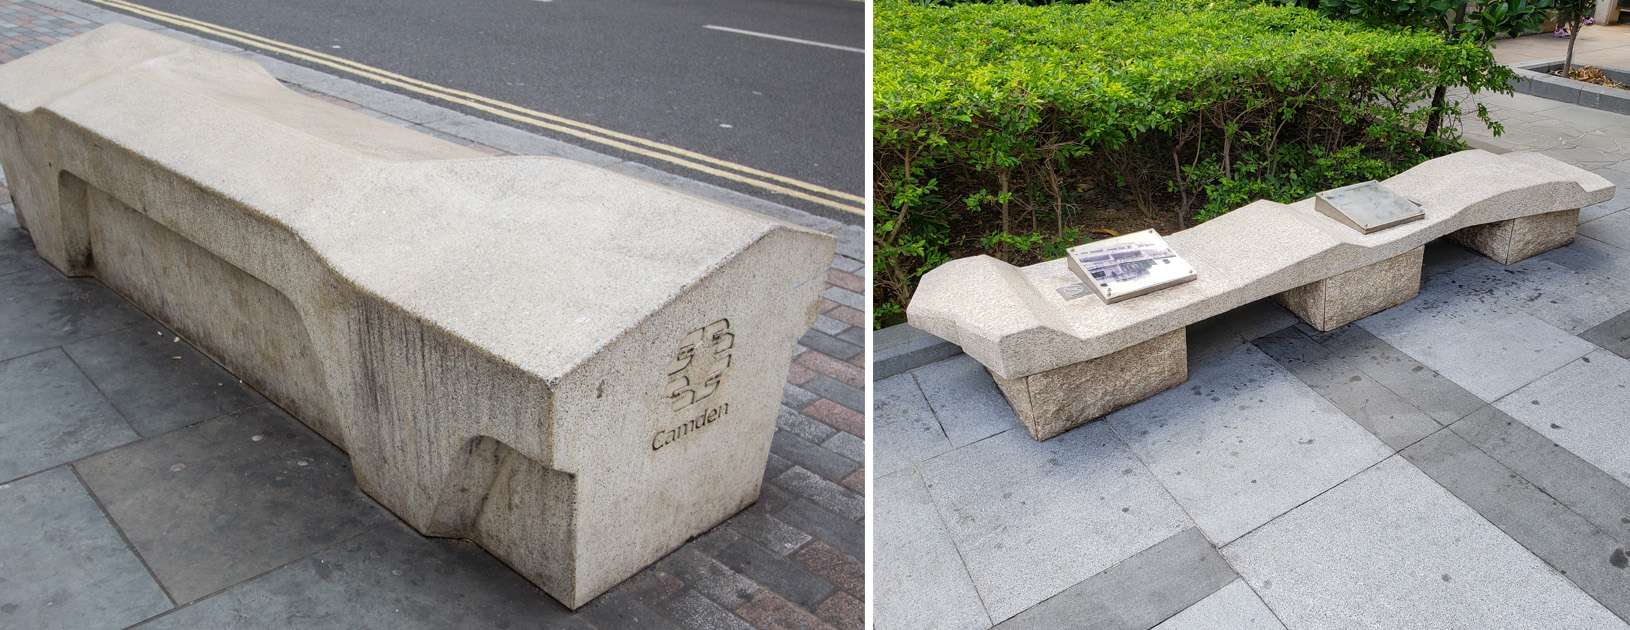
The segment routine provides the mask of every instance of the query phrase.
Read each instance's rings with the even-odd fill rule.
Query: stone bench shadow
[[[1197,280],[1111,305],[1072,289],[1080,283],[1062,258],[1020,268],[984,255],[944,263],[923,277],[907,310],[910,325],[951,342],[987,368],[1031,435],[1041,441],[1182,383],[1187,379],[1186,327],[1254,301],[1272,297],[1317,330],[1327,331],[1410,300],[1419,291],[1425,243],[1446,236],[1507,266],[1574,240],[1580,209],[1613,198],[1614,185],[1601,176],[1539,154],[1470,150],[1430,160],[1383,182],[1392,191],[1421,205],[1425,218],[1364,235],[1316,211],[1311,198],[1290,205],[1261,200],[1166,238],[1172,249],[1197,269]]]
[[[189,340],[350,455],[360,487],[423,534],[472,539],[573,609],[756,501],[795,342],[812,322],[834,248],[832,238],[575,162],[537,157],[493,157],[293,92],[251,61],[121,25],[109,25],[0,67],[0,154],[19,220],[42,258],[64,274],[95,277]]]

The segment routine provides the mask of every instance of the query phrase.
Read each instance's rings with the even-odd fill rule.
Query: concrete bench
[[[1042,440],[1179,384],[1187,378],[1185,327],[1256,300],[1274,296],[1314,328],[1329,330],[1411,299],[1419,289],[1423,245],[1446,235],[1506,265],[1572,241],[1577,228],[1578,209],[1613,197],[1613,185],[1598,175],[1538,154],[1494,154],[1474,149],[1431,160],[1382,183],[1423,206],[1426,218],[1365,235],[1315,211],[1312,198],[1288,205],[1261,200],[1200,225],[1168,236],[1166,241],[1199,272],[1195,281],[1115,304],[1105,304],[1081,287],[1063,258],[1020,268],[985,255],[955,260],[925,274],[908,308],[909,324],[956,344],[988,369],[1033,437]]]
[[[44,259],[67,275],[93,275],[181,334],[350,455],[360,487],[423,534],[473,539],[570,608],[578,607],[756,500],[795,342],[812,321],[835,243],[828,237],[583,164],[550,158],[492,157],[293,92],[251,61],[114,24],[0,67],[0,155],[21,221]]]

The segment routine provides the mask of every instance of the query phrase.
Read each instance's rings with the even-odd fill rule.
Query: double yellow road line
[[[681,148],[527,108],[519,105],[423,81],[328,54],[121,0],[88,0],[96,4],[126,12],[169,25],[209,35],[259,50],[272,52],[443,101],[481,111],[506,119],[664,162],[730,181],[854,214],[864,214],[864,198],[859,196],[746,166]]]

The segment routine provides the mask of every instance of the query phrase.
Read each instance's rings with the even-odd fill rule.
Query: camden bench
[[[831,238],[580,163],[539,157],[493,157],[292,92],[253,62],[130,27],[111,24],[0,67],[0,155],[21,222],[42,258],[67,275],[93,275],[181,334],[350,455],[360,487],[423,534],[473,539],[568,607],[576,608],[756,500],[795,342],[811,322],[835,244]]]
[[[954,260],[924,275],[907,310],[910,325],[954,343],[987,368],[1034,439],[1043,440],[1182,383],[1187,378],[1186,327],[1250,302],[1273,296],[1312,327],[1327,331],[1411,299],[1419,290],[1425,243],[1446,235],[1505,265],[1571,242],[1577,230],[1579,208],[1611,199],[1614,185],[1598,175],[1539,154],[1496,154],[1473,149],[1427,161],[1381,184],[1424,207],[1425,218],[1365,235],[1317,212],[1312,198],[1289,205],[1260,200],[1200,225],[1165,237],[1170,246],[1199,272],[1195,281],[1109,305],[1082,289],[1064,258],[1019,268],[986,255]]]

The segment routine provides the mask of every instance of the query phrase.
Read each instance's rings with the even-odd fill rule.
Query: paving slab
[[[262,397],[168,329],[155,325],[133,327],[69,344],[63,349],[142,436],[153,436],[215,417],[239,411],[266,402]]]
[[[485,552],[465,541],[424,538],[400,523],[386,522],[327,549],[137,627],[143,630],[202,628],[270,629],[295,627],[308,628],[404,630],[442,628],[590,628],[588,624],[571,619],[568,611]]]
[[[885,476],[951,450],[951,444],[913,375],[906,373],[876,381],[873,385],[872,449],[873,454],[874,478]]]
[[[1464,270],[1452,274],[1425,278],[1420,295],[1415,299],[1357,322],[1373,335],[1465,388],[1489,403],[1593,350],[1594,346],[1503,300],[1491,299],[1473,292],[1462,293],[1459,279]]]
[[[1630,308],[1630,286],[1609,276],[1571,268],[1545,260],[1526,260],[1504,267],[1489,260],[1467,266],[1444,278],[1454,289],[1439,286],[1441,292],[1432,298],[1476,303],[1484,306],[1528,313],[1566,332],[1578,333]]]
[[[170,609],[171,603],[68,467],[60,467],[0,486],[0,531],[7,533],[0,537],[0,627],[39,630],[77,630],[96,627],[121,628]]]
[[[1630,358],[1630,310],[1619,315],[1609,319],[1579,334],[1580,338],[1590,342],[1621,357]]]
[[[1222,549],[1224,555],[1288,628],[1386,628],[1398,630],[1452,628],[1626,628],[1621,620],[1401,457],[1392,457]]]
[[[1366,377],[1379,383],[1443,425],[1447,425],[1484,406],[1485,402],[1453,381],[1378,338],[1360,326],[1350,325],[1325,333],[1311,336],[1332,354],[1340,364],[1356,366]],[[1301,328],[1305,334],[1312,328]]]
[[[37,273],[17,273],[0,275],[0,359],[11,358],[151,321],[107,288],[91,280],[67,278],[53,271]]]
[[[1400,453],[1438,483],[1532,553],[1560,571],[1570,581],[1621,618],[1630,618],[1630,570],[1622,567],[1625,550],[1624,544],[1451,431],[1442,431]]]
[[[1275,297],[1252,302],[1219,315],[1207,319],[1188,327],[1186,332],[1187,352],[1191,362],[1201,360],[1212,354],[1231,351],[1260,337],[1292,325],[1299,321],[1295,315],[1278,303]]]
[[[1468,442],[1570,509],[1588,519],[1599,528],[1620,540],[1630,541],[1630,488],[1615,478],[1493,406],[1488,406],[1452,425],[1450,429]]]
[[[395,520],[357,488],[345,454],[271,405],[264,405],[94,456],[74,465],[175,600],[188,602]]]
[[[1617,478],[1621,483],[1630,483],[1630,440],[1626,440],[1627,411],[1630,407],[1630,361],[1604,350],[1597,350],[1573,362],[1496,402],[1495,406],[1548,439]]]
[[[1630,249],[1630,213],[1617,212],[1580,225],[1579,230],[1580,234],[1623,249]]]
[[[1255,347],[1243,346],[1234,351],[1211,357],[1195,366],[1188,383],[1109,416],[1107,420],[1213,542],[1224,545],[1393,453],[1387,446]]]
[[[1000,630],[1036,629],[1043,630],[1065,627],[1090,628],[1097,630],[1144,630],[1207,599],[1238,576],[1201,532],[1194,528],[1189,528],[1158,543],[1034,606],[1000,624]]]
[[[1592,272],[1606,277],[1623,279],[1630,276],[1630,251],[1625,250],[1585,236],[1575,238],[1573,243],[1536,256],[1535,259],[1553,262],[1573,269]],[[1630,191],[1626,191],[1625,195],[1630,196]]]
[[[9,204],[0,209],[0,275],[26,271],[43,272],[47,266],[35,253],[31,239],[19,228]]]
[[[923,478],[993,620],[999,622],[1192,525],[1181,509],[1104,422],[1095,422],[1040,443],[1020,429],[1011,430],[931,460],[920,467]]]
[[[1155,630],[1286,630],[1284,626],[1244,581],[1237,579],[1215,593],[1155,627]]]
[[[874,555],[870,565],[874,583],[874,618],[880,630],[985,629],[991,624],[970,577],[924,485],[914,469],[874,478],[875,508],[872,517],[874,532]]]
[[[953,448],[960,447],[1004,431],[1021,426],[1018,419],[986,369],[967,354],[957,356],[919,368],[912,372]]]
[[[1361,370],[1356,362],[1346,361],[1293,327],[1255,340],[1254,345],[1272,358],[1349,417],[1368,430],[1393,450],[1401,449],[1440,429],[1439,422]]]
[[[138,436],[84,375],[60,349],[53,349],[0,362],[0,426],[0,482],[21,477],[137,440]]]

